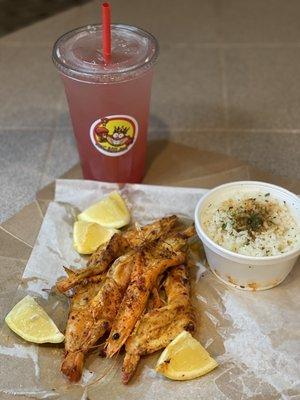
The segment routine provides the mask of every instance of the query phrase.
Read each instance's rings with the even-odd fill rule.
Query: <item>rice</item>
[[[202,226],[206,234],[216,243],[226,249],[244,255],[257,257],[278,255],[300,247],[300,228],[288,208],[285,202],[274,198],[269,193],[255,192],[237,192],[229,198],[217,204],[209,204],[202,214],[201,218]]]

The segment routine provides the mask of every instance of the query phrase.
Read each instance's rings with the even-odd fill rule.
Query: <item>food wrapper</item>
[[[100,357],[101,346],[95,348],[87,358],[81,383],[71,385],[60,372],[60,365],[63,354],[63,346],[50,344],[37,345],[26,342],[16,335],[4,324],[0,336],[0,392],[37,398],[82,399],[129,399],[161,400],[172,397],[173,400],[196,399],[300,399],[300,320],[299,315],[300,293],[300,277],[299,262],[283,283],[271,290],[259,292],[246,292],[226,286],[211,273],[206,263],[200,241],[195,239],[191,246],[191,267],[192,299],[197,321],[195,336],[218,362],[220,366],[207,375],[191,381],[171,381],[156,373],[154,368],[160,352],[142,358],[132,382],[125,387],[121,382],[122,353],[110,360]],[[68,299],[52,290],[56,280],[66,275],[62,266],[83,267],[87,259],[78,255],[73,248],[72,241],[73,223],[78,213],[113,190],[119,190],[129,206],[133,221],[143,224],[167,215],[176,214],[188,222],[192,222],[196,203],[206,190],[200,189],[127,184],[123,185],[77,180],[57,180],[55,198],[50,204],[12,306],[27,294],[33,295],[53,319],[61,331],[65,329],[68,311]]]

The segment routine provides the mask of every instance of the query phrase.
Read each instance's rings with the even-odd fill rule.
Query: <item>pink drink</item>
[[[158,46],[153,36],[137,28],[124,25],[112,25],[112,57],[109,65],[104,65],[101,48],[101,26],[95,25],[77,29],[64,35],[56,42],[53,52],[53,59],[61,74],[64,84],[82,167],[84,178],[115,182],[140,182],[143,178],[146,153],[149,108],[153,71],[153,67],[157,57]]]

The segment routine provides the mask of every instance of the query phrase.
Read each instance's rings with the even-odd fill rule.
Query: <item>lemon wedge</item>
[[[217,362],[216,362],[195,338],[193,338],[191,334],[186,331],[183,331],[168,345],[162,353],[156,365],[156,371],[173,380],[188,380],[196,378],[206,374],[218,366]]]
[[[31,296],[28,295],[18,302],[6,316],[5,321],[10,329],[27,341],[35,343],[59,343],[64,340],[64,336],[58,329],[53,321],[43,309]]]
[[[76,251],[81,254],[90,254],[94,252],[100,245],[107,242],[117,230],[115,229],[109,229],[102,226],[96,223],[92,222],[80,221],[76,221],[74,225],[73,234],[73,244]]]
[[[106,197],[99,202],[91,206],[78,215],[78,220],[98,223],[104,227],[111,228],[120,228],[126,225],[130,222],[130,216],[129,211],[123,199],[117,191],[113,191]]]

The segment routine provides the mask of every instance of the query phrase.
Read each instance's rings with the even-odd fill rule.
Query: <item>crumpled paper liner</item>
[[[194,242],[191,266],[193,302],[197,319],[197,330],[195,335],[219,363],[219,367],[206,376],[191,381],[181,382],[167,380],[153,371],[160,352],[143,358],[131,383],[127,386],[122,385],[120,374],[123,355],[110,360],[101,358],[97,350],[87,357],[83,378],[81,384],[69,384],[59,371],[63,350],[61,345],[38,345],[27,343],[12,332],[4,325],[0,335],[0,392],[24,395],[35,398],[82,399],[154,399],[161,400],[171,397],[175,399],[296,399],[300,394],[300,323],[299,319],[300,289],[299,262],[281,286],[262,292],[244,292],[229,287],[217,280],[207,267],[200,242]],[[139,185],[122,185],[76,180],[57,180],[55,201],[50,204],[33,251],[27,265],[13,305],[27,294],[33,295],[54,320],[60,329],[64,331],[68,309],[68,300],[63,296],[49,291],[59,277],[65,275],[62,265],[85,266],[86,259],[78,256],[72,246],[72,227],[76,214],[112,190],[119,189],[130,207],[133,220],[143,224],[163,216],[175,213],[186,219],[192,220],[196,203],[206,190],[202,189],[180,188]]]

